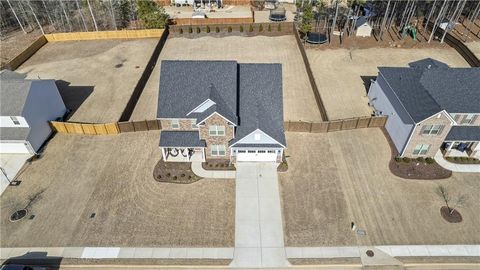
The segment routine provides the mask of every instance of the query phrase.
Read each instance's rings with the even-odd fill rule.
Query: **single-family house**
[[[0,153],[27,153],[36,154],[52,132],[51,128],[48,122],[64,116],[67,110],[57,88],[54,80],[27,80],[24,75],[8,70],[2,70],[0,73]]]
[[[355,32],[357,37],[369,37],[371,36],[372,28],[368,21],[368,17],[364,16],[359,16],[355,22]]]
[[[159,144],[165,161],[204,161],[208,159],[226,159],[232,162],[253,161],[281,162],[286,144],[283,120],[282,75],[282,69],[280,64],[245,64],[234,61],[162,61],[161,68],[159,96],[157,115],[162,127]]]
[[[433,157],[440,149],[446,156],[461,156],[480,157],[480,68],[451,68],[444,63],[429,58],[408,64],[411,67],[379,67],[377,79],[371,84],[368,94],[369,100],[377,115],[387,115],[386,128],[400,156],[412,157],[425,156]]]

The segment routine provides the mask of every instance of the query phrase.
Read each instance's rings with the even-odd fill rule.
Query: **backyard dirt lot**
[[[478,174],[462,174],[454,173],[451,178],[444,180],[406,180],[393,176],[388,169],[390,150],[388,143],[381,130],[376,128],[318,134],[298,133],[287,133],[288,149],[286,153],[289,166],[288,172],[279,174],[283,200],[286,246],[327,246],[362,245],[431,244],[478,244],[480,240],[478,232],[480,221],[478,214],[480,210],[480,185]],[[440,207],[444,205],[442,199],[434,192],[439,184],[444,185],[454,198],[458,193],[467,195],[466,205],[458,208],[463,216],[463,222],[456,224],[447,223],[440,215]],[[366,230],[367,236],[358,236],[349,229],[353,220],[358,228]]]
[[[345,49],[325,50],[307,49],[307,55],[323,102],[326,108],[328,118],[331,120],[371,115],[372,110],[368,105],[367,89],[370,79],[375,79],[378,72],[377,66],[408,66],[408,63],[430,57],[444,62],[453,67],[469,67],[468,63],[453,49],[441,49],[437,48],[419,49],[377,48],[370,49],[361,49],[349,50]]]
[[[50,142],[43,157],[31,164],[19,178],[22,182],[19,187],[8,187],[1,197],[1,247],[86,246],[181,247],[222,247],[234,245],[234,215],[235,185],[233,180],[201,180],[192,184],[176,184],[156,182],[153,177],[153,170],[161,155],[158,145],[159,132],[152,131],[106,136],[56,135]],[[28,206],[29,214],[36,215],[33,220],[25,219],[13,223],[8,220],[13,210],[24,207],[35,194],[41,194]],[[95,217],[90,219],[91,213],[95,213]]]
[[[235,60],[241,63],[282,63],[283,74],[283,86],[284,116],[286,120],[320,121],[321,119],[301,56],[294,37],[290,36],[270,37],[261,36],[251,37],[240,37],[236,36],[220,38],[210,37],[204,37],[195,39],[179,38],[168,39],[161,53],[160,58],[139,100],[132,116],[132,120],[142,120],[155,118],[158,100],[160,65],[160,60]]]
[[[48,43],[23,64],[17,71],[28,74],[29,79],[55,79],[67,107],[73,111],[70,121],[100,123],[118,121],[155,47],[159,39],[139,39],[137,40],[111,40],[89,41],[57,42]]]

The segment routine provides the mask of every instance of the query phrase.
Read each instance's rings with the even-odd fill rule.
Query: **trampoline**
[[[285,21],[286,19],[286,10],[283,8],[276,8],[278,9],[270,10],[270,12],[269,19],[272,21]]]
[[[327,42],[328,40],[327,35],[325,34],[314,32],[308,32],[306,42],[313,44],[323,44]]]

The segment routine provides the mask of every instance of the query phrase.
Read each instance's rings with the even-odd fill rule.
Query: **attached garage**
[[[236,159],[237,162],[277,162],[281,161],[283,150],[282,148],[276,149],[267,148],[261,149],[262,148],[256,149],[248,149],[236,148],[232,148],[232,154]]]

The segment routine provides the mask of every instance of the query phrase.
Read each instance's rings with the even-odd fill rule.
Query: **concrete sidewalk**
[[[236,175],[236,171],[222,170],[206,170],[202,167],[202,163],[200,162],[192,162],[191,167],[192,171],[198,176],[203,177],[201,178],[218,179],[235,179]]]
[[[441,151],[439,151],[435,154],[434,158],[437,163],[442,167],[453,172],[457,172],[476,173],[480,173],[480,164],[458,164],[452,163],[444,159],[443,155],[442,155]]]
[[[237,163],[236,192],[235,240],[234,260],[231,264],[232,267],[284,267],[289,266],[284,246],[282,217],[278,184],[277,169],[278,164],[272,163]]]
[[[287,258],[346,258],[361,257],[365,249],[377,249],[392,257],[472,257],[480,257],[480,245],[383,245],[368,247],[364,246],[336,247],[286,247]]]
[[[29,253],[28,257],[32,259],[37,258],[43,258],[46,256],[69,258],[96,259],[114,259],[118,258],[127,259],[149,258],[156,259],[233,259],[234,248],[151,248],[119,247],[31,247],[27,248],[0,248],[0,258],[3,260],[13,257],[21,256]]]
[[[15,177],[20,170],[24,165],[27,159],[28,159],[33,155],[29,154],[0,154],[0,167],[4,170],[0,174],[0,195],[7,188],[10,183]]]

